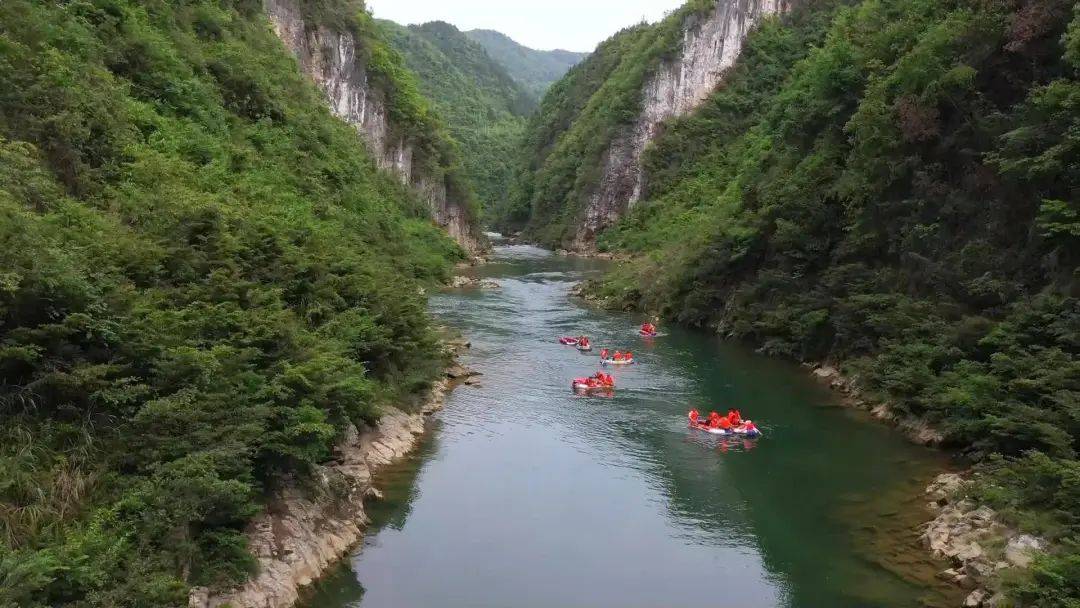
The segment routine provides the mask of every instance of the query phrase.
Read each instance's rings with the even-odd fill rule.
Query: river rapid
[[[943,454],[911,444],[898,433],[849,408],[797,366],[757,355],[703,333],[663,326],[661,337],[647,341],[636,335],[640,317],[593,310],[569,296],[574,283],[602,272],[606,262],[557,256],[530,246],[505,246],[477,273],[500,282],[501,290],[455,290],[432,297],[432,313],[473,341],[462,362],[482,373],[477,387],[458,387],[436,419],[421,450],[377,480],[387,499],[370,507],[374,523],[353,558],[315,588],[306,603],[309,608],[493,608],[727,606],[742,608],[956,606],[959,593],[934,578],[945,565],[931,561],[916,539],[928,517],[921,491],[932,477],[950,465]],[[634,350],[641,364],[612,371],[619,387],[613,397],[580,397],[570,392],[570,379],[597,371],[599,358],[556,343],[558,335],[591,335],[595,345]],[[691,405],[704,412],[736,406],[763,429],[764,437],[755,441],[723,439],[686,428],[686,413]]]

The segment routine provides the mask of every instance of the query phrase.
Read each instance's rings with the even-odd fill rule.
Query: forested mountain
[[[927,419],[982,471],[982,500],[1004,512],[1014,526],[1055,539],[1055,553],[1037,562],[1029,579],[1011,581],[1011,595],[1026,606],[1074,606],[1080,597],[1080,495],[1076,494],[1080,440],[1080,164],[1080,20],[1073,2],[1058,0],[869,0],[846,2],[806,1],[751,32],[739,60],[713,95],[696,112],[664,124],[645,153],[643,189],[629,216],[599,237],[600,249],[630,254],[631,260],[592,290],[613,305],[639,308],[756,344],[765,352],[806,361],[838,361],[869,399],[891,404],[898,413]],[[679,36],[663,36],[664,25],[622,32],[552,88],[529,132],[513,222],[528,222],[535,237],[558,242],[583,216],[573,206],[596,191],[603,153],[592,142],[610,140],[612,130],[633,121],[645,92],[622,66],[649,60],[643,49],[679,44]]]
[[[593,250],[596,235],[624,215],[628,207],[639,201],[644,188],[644,155],[665,120],[688,113],[705,101],[738,57],[747,35],[763,18],[785,10],[786,0],[693,0],[655,25],[643,24],[623,31],[601,45],[594,54],[551,90],[529,128],[519,180],[500,224],[511,229],[524,227],[529,238],[548,245],[582,251]]]
[[[478,29],[465,32],[467,36],[484,47],[490,56],[506,69],[508,73],[537,99],[543,95],[551,84],[563,77],[569,69],[587,57],[588,53],[559,50],[542,51],[525,47],[504,34],[496,31]]]
[[[285,479],[304,480],[348,426],[378,421],[381,404],[422,390],[442,368],[441,350],[426,315],[421,286],[445,278],[462,252],[433,222],[428,204],[378,166],[355,129],[330,115],[324,95],[303,76],[258,3],[200,0],[181,2],[4,0],[0,10],[0,380],[0,606],[181,606],[192,585],[220,586],[245,579],[253,567],[242,530]],[[435,179],[455,171],[442,152],[448,144],[396,58],[373,34],[375,26],[358,2],[306,4],[307,20],[352,32],[358,55],[374,58],[370,79],[388,96],[395,127]]]
[[[466,173],[471,179],[484,210],[490,210],[503,201],[510,186],[518,143],[524,131],[526,118],[535,108],[535,100],[480,46],[447,22],[436,22],[406,27],[387,21],[379,21],[388,41],[403,57],[406,65],[418,76],[420,91],[431,101],[453,136],[460,144]]]

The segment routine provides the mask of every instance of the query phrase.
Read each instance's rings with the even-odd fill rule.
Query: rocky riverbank
[[[939,475],[926,489],[929,507],[936,515],[925,527],[920,539],[934,557],[951,562],[952,566],[938,574],[940,578],[956,585],[967,592],[963,604],[964,608],[999,607],[1007,605],[1005,596],[999,589],[1001,571],[1012,568],[1028,568],[1036,554],[1046,549],[1046,541],[1019,532],[1003,523],[996,512],[984,505],[978,505],[969,496],[970,481],[962,474],[949,472]],[[813,368],[813,375],[844,395],[846,403],[867,411],[877,418],[893,424],[912,440],[923,445],[937,446],[944,440],[943,434],[921,419],[899,415],[884,404],[871,404],[863,398],[855,380],[844,375],[834,366],[820,365]]]
[[[968,497],[969,481],[959,474],[947,472],[937,477],[926,489],[930,508],[938,514],[928,523],[921,539],[934,556],[951,561],[952,567],[941,572],[938,576],[969,591],[963,605],[967,608],[1006,606],[1006,598],[997,587],[1002,570],[1029,567],[1035,556],[1046,549],[1046,541],[1030,535],[1020,533],[1002,522],[995,511],[986,506],[979,506]]]
[[[427,418],[442,408],[447,395],[458,382],[468,383],[475,372],[454,363],[443,379],[436,383],[417,412],[411,413],[392,408],[383,415],[377,427],[360,430],[350,425],[335,451],[333,460],[320,467],[311,485],[287,487],[270,503],[266,512],[254,520],[248,529],[249,547],[258,560],[258,574],[241,587],[219,593],[200,587],[191,591],[188,608],[288,608],[297,602],[303,588],[314,582],[358,544],[368,521],[365,509],[365,501],[380,499],[379,491],[373,486],[373,478],[380,468],[401,458],[415,448],[425,430]],[[468,348],[468,342],[458,341],[449,345],[452,349]]]
[[[922,445],[935,446],[940,445],[944,439],[944,435],[925,421],[919,418],[901,415],[893,411],[886,403],[871,403],[863,397],[855,379],[844,375],[835,367],[828,365],[813,366],[812,375],[826,383],[834,390],[844,395],[845,403],[871,413],[874,417],[894,425],[913,441]]]
[[[472,288],[492,290],[501,288],[500,284],[493,280],[467,276],[458,275],[453,278],[447,287],[450,289],[461,289]]]

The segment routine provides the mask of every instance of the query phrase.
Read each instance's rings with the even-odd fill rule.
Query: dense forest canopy
[[[71,2],[5,0],[0,6],[0,249],[0,606],[185,606],[189,585],[226,585],[248,577],[253,564],[241,530],[283,478],[304,478],[347,426],[377,421],[381,402],[398,402],[428,385],[441,366],[441,351],[426,314],[421,286],[445,278],[462,252],[429,219],[425,205],[376,168],[353,128],[331,117],[320,94],[304,79],[255,2],[94,0]],[[442,145],[423,99],[413,93],[387,48],[365,47],[384,86],[395,87],[400,123],[437,147]],[[347,11],[323,15],[362,31],[369,25],[356,2]],[[342,10],[345,4],[311,3],[312,12]]]
[[[1012,581],[1012,594],[1025,605],[1054,606],[1080,601],[1080,484],[1080,275],[1080,135],[1080,19],[1072,2],[1062,0],[814,0],[756,30],[726,82],[698,112],[668,124],[646,154],[646,200],[598,242],[602,249],[632,256],[616,272],[590,289],[613,306],[639,308],[758,345],[763,352],[806,361],[838,361],[870,399],[890,403],[899,414],[924,418],[944,432],[948,443],[979,464],[982,499],[1003,511],[1015,526],[1056,540],[1056,552],[1037,563],[1029,579]],[[527,135],[518,190],[503,225],[522,225],[543,242],[560,242],[592,188],[604,145],[639,104],[641,78],[631,67],[658,55],[643,52],[662,38],[663,25],[621,33],[551,89]]]
[[[534,100],[484,49],[450,24],[439,22],[404,27],[388,21],[379,21],[379,25],[388,43],[401,54],[407,67],[416,75],[420,92],[431,101],[441,120],[445,121],[450,133],[460,146],[464,172],[475,188],[481,207],[489,214],[505,198],[513,176],[513,163],[527,117],[535,108]]]

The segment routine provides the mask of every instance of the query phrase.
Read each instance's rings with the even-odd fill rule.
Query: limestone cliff
[[[642,93],[642,110],[635,124],[626,128],[616,137],[603,155],[601,176],[594,193],[589,198],[584,216],[572,245],[576,250],[588,250],[593,247],[596,234],[616,221],[641,198],[645,184],[642,162],[645,147],[658,136],[663,121],[689,113],[702,104],[722,81],[725,73],[738,59],[747,35],[763,18],[786,11],[793,0],[716,0],[713,10],[709,14],[692,16],[685,25],[682,47],[677,56],[662,63],[645,83]]]
[[[366,142],[380,167],[395,174],[403,184],[410,186],[429,206],[433,219],[440,225],[471,255],[482,253],[487,247],[486,241],[465,203],[450,196],[444,177],[429,174],[416,164],[416,145],[400,126],[393,123],[385,92],[374,85],[366,66],[362,49],[352,33],[310,23],[306,20],[299,0],[264,0],[264,7],[277,35],[296,57],[302,70],[324,93],[333,113],[355,127]]]

